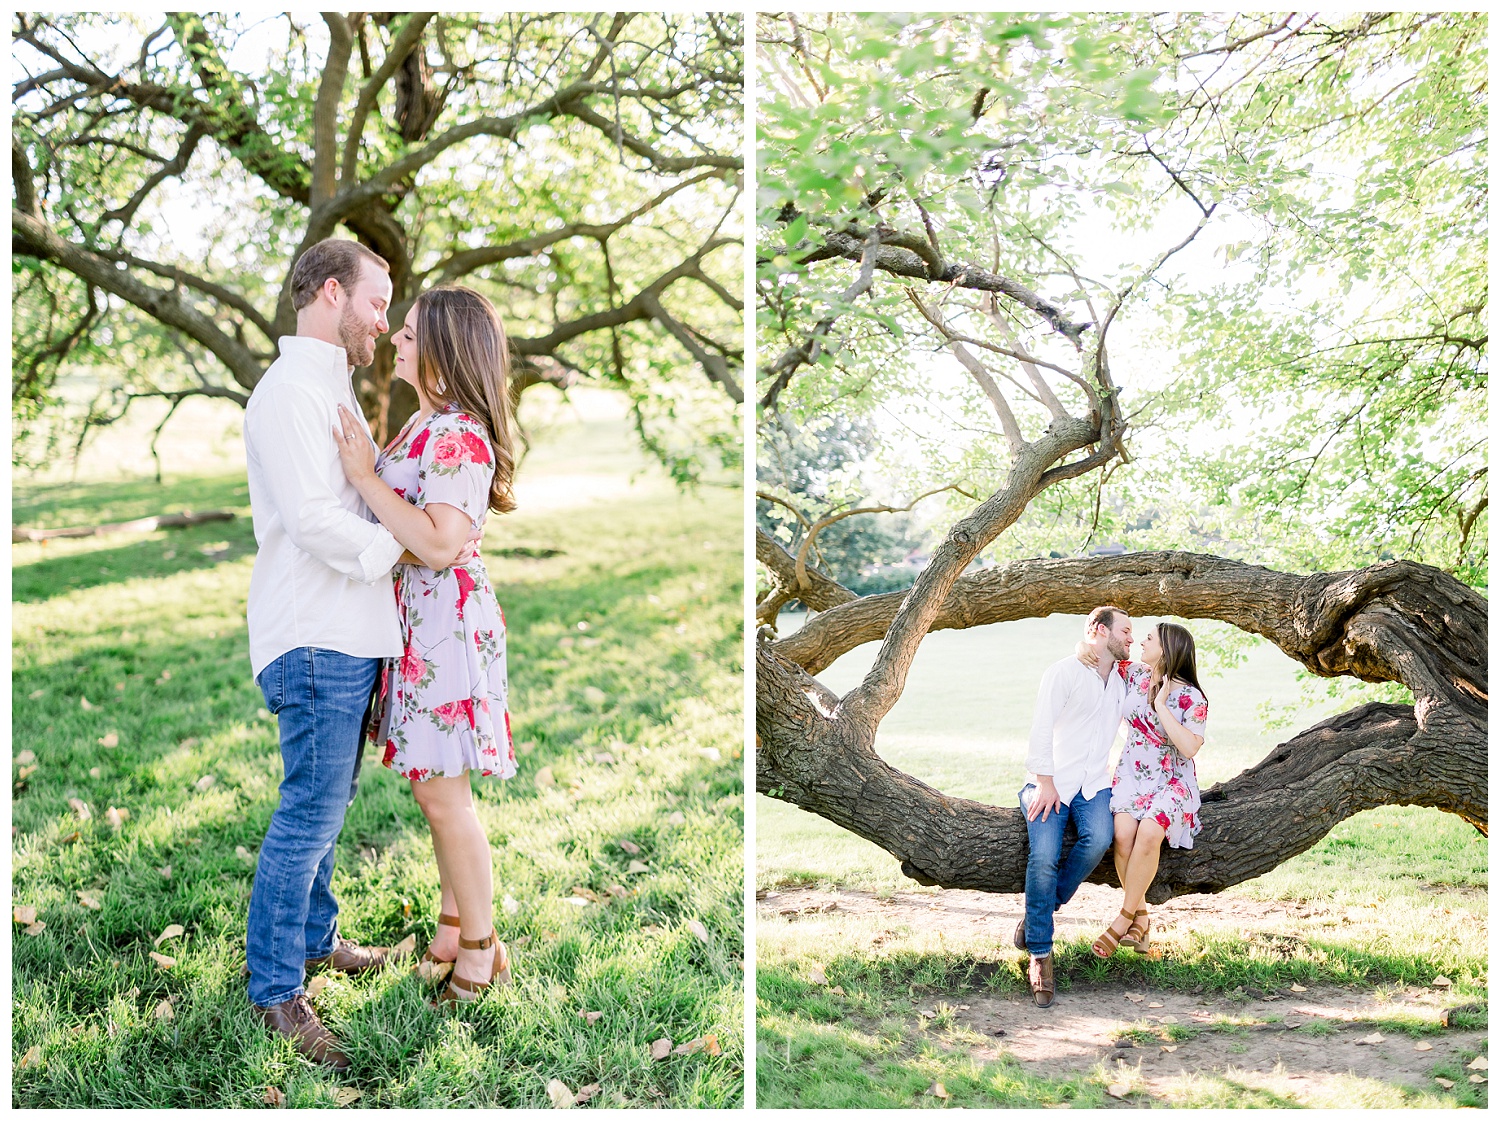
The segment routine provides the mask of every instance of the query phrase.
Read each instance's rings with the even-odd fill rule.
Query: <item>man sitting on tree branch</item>
[[[1098,658],[1092,668],[1074,654],[1051,665],[1042,676],[1026,760],[1028,779],[1018,798],[1026,816],[1029,845],[1025,888],[1026,910],[1015,931],[1014,945],[1031,953],[1028,976],[1035,1003],[1043,1008],[1052,1004],[1055,988],[1052,953],[1054,912],[1068,901],[1107,853],[1114,838],[1109,753],[1121,720],[1126,695],[1125,680],[1115,670],[1117,661],[1128,659],[1132,638],[1131,618],[1116,607],[1100,606],[1089,614],[1084,642]],[[1062,853],[1065,828],[1071,818],[1079,838],[1064,860]]]

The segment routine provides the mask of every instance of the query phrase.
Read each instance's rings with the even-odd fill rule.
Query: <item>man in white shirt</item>
[[[1068,901],[1109,850],[1114,831],[1110,809],[1111,783],[1109,756],[1122,716],[1127,689],[1116,664],[1128,658],[1132,639],[1131,618],[1116,607],[1097,607],[1088,618],[1084,640],[1098,657],[1097,667],[1088,667],[1075,655],[1054,663],[1043,673],[1027,754],[1028,781],[1019,794],[1021,807],[1026,814],[1029,843],[1026,884],[1026,913],[1015,931],[1015,945],[1030,952],[1029,980],[1035,1002],[1043,1007],[1051,1005],[1055,992],[1052,957],[1053,913]],[[1077,826],[1077,841],[1064,859],[1062,852],[1065,827],[1070,820]]]
[[[259,857],[250,903],[246,946],[250,999],[269,1028],[290,1037],[303,1054],[342,1070],[350,1064],[307,1001],[303,984],[308,967],[360,972],[382,965],[389,951],[358,946],[337,934],[337,903],[330,890],[335,844],[357,786],[364,720],[381,659],[402,654],[391,572],[404,547],[372,517],[341,468],[334,433],[340,403],[362,417],[352,386],[352,370],[373,361],[375,342],[388,328],[386,315],[392,291],[387,262],[355,242],[330,238],[309,248],[294,265],[291,284],[298,334],[278,339],[280,354],[252,393],[244,423],[250,498],[258,547],[247,606],[252,668],[270,711],[277,715],[285,778]]]

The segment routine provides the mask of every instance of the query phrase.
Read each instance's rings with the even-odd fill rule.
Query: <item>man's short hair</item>
[[[342,287],[351,290],[357,285],[365,262],[370,262],[388,273],[391,268],[385,259],[359,243],[347,239],[329,238],[317,243],[305,251],[294,264],[291,280],[293,310],[299,311],[313,302],[328,278],[336,279]]]
[[[1108,630],[1112,628],[1116,615],[1123,615],[1128,614],[1117,607],[1109,605],[1094,608],[1088,617],[1086,630],[1092,629],[1097,624]]]

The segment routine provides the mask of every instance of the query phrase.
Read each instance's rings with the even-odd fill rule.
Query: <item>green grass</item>
[[[1159,960],[1125,953],[1105,963],[1091,957],[1088,938],[1060,939],[1056,959],[1059,994],[1119,983],[1226,995],[1314,982],[1364,988],[1427,983],[1440,972],[1453,979],[1452,1004],[1476,1003],[1482,1011],[1457,1018],[1459,1027],[1482,1027],[1487,1005],[1487,842],[1453,815],[1411,807],[1382,807],[1340,822],[1318,845],[1264,876],[1236,887],[1233,894],[1302,904],[1305,915],[1258,927],[1248,940],[1236,929],[1182,927],[1168,935],[1152,933]],[[927,1087],[941,1080],[954,1106],[1098,1106],[1119,1071],[1102,1067],[1087,1077],[1044,1079],[1007,1056],[977,1064],[959,1026],[951,1033],[935,1017],[922,1024],[914,1012],[977,991],[1026,993],[1020,956],[998,946],[993,931],[966,937],[927,930],[914,924],[838,912],[757,926],[758,1103],[763,1106],[861,1105],[938,1106]],[[1037,684],[1046,665],[1070,651],[1082,620],[1064,616],[929,635],[916,659],[903,697],[880,727],[875,747],[888,762],[950,794],[1011,806],[1024,777],[1024,757]],[[757,884],[762,888],[800,886],[936,895],[902,876],[896,860],[876,846],[785,803],[757,795]],[[1211,717],[1198,771],[1205,788],[1260,760],[1278,741],[1334,710],[1332,704],[1302,712],[1286,732],[1267,731],[1256,712],[1263,702],[1297,694],[1296,667],[1270,644],[1255,639],[1246,646],[1243,663],[1205,677]],[[1452,1092],[1411,1092],[1350,1082],[1332,1104],[1422,1106],[1482,1103],[1486,1088],[1470,1085],[1465,1072]],[[1285,1105],[1229,1076],[1186,1079],[1172,1104],[1207,1106]],[[848,653],[820,677],[837,692],[860,681],[876,652],[873,644]],[[1416,1035],[1435,1029],[1395,1010],[1371,1022],[1381,1030]],[[814,963],[847,993],[841,997],[805,980]],[[1298,1031],[1329,1030],[1311,1022]]]
[[[499,934],[512,947],[518,983],[453,1016],[427,1010],[427,989],[401,969],[330,983],[315,1003],[354,1059],[347,1077],[313,1067],[257,1024],[239,973],[254,855],[276,803],[280,769],[275,727],[250,676],[243,613],[254,547],[243,475],[24,488],[14,498],[18,525],[79,525],[183,508],[237,510],[233,524],[14,547],[14,750],[37,758],[13,795],[13,904],[34,906],[46,929],[32,938],[13,928],[13,1061],[39,1047],[41,1059],[15,1071],[14,1107],[243,1107],[259,1105],[267,1087],[283,1089],[289,1105],[330,1105],[341,1086],[360,1090],[359,1106],[547,1106],[546,1082],[601,1083],[597,1106],[733,1107],[743,1102],[741,516],[737,491],[680,495],[639,461],[617,421],[558,429],[526,462],[521,483],[551,498],[490,522],[485,555],[508,621],[512,704],[521,773],[510,782],[476,781],[476,799],[494,854]],[[339,845],[336,884],[343,934],[374,945],[433,934],[439,889],[427,829],[407,787],[369,754]],[[650,1061],[649,1043],[664,1035],[680,1043],[712,1032],[724,1052]],[[160,945],[177,963],[163,972],[147,956],[156,935],[175,922],[187,933]],[[614,883],[627,888],[625,899],[580,907],[567,903],[576,885],[606,895]],[[637,844],[649,871],[630,875],[620,838]],[[104,820],[111,806],[131,813],[118,832]],[[176,1000],[170,1021],[153,1016],[162,1000]],[[705,945],[686,926],[695,918],[708,929]],[[82,823],[68,799],[85,802],[92,816]],[[536,785],[542,766],[553,769],[555,786]],[[506,550],[560,550],[544,560]],[[578,1013],[605,1013],[590,1027]]]

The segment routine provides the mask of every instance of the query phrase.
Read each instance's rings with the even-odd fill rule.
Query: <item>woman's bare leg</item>
[[[1126,872],[1134,842],[1138,823],[1129,813],[1116,813],[1114,817],[1115,831],[1115,842],[1113,850],[1113,858],[1118,880],[1123,887],[1126,877]]]
[[[414,792],[431,829],[443,884],[444,908],[453,907],[461,922],[457,934],[470,941],[485,938],[493,929],[492,898],[492,863],[488,840],[475,812],[468,774],[451,778],[435,777],[413,785]],[[456,936],[451,944],[456,955],[455,974],[468,980],[489,981],[494,950],[458,949]]]
[[[1125,899],[1123,909],[1133,913],[1143,905],[1146,891],[1153,880],[1158,869],[1161,845],[1166,831],[1153,819],[1148,818],[1139,823],[1124,879]]]

